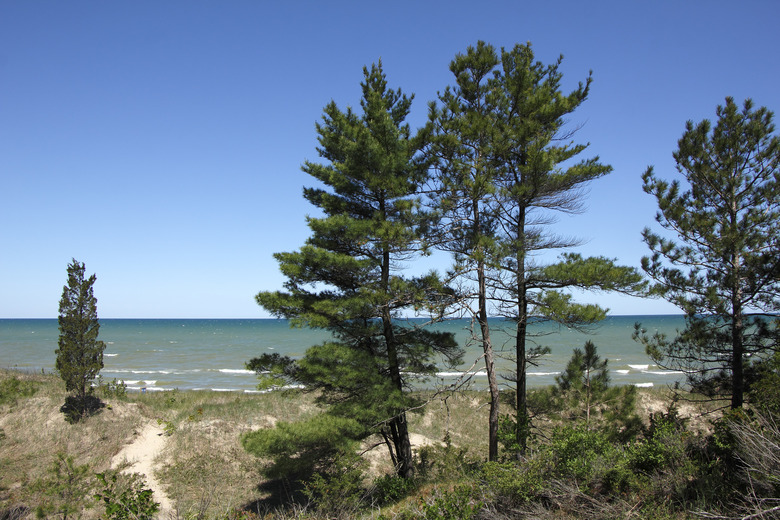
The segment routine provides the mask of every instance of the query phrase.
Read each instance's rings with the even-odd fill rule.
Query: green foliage
[[[304,197],[318,209],[319,216],[306,219],[312,234],[300,250],[274,254],[286,279],[283,291],[258,293],[256,301],[274,315],[290,319],[292,325],[329,329],[334,340],[311,347],[301,359],[265,356],[250,361],[248,365],[260,374],[263,389],[297,382],[318,393],[330,416],[339,416],[360,426],[361,436],[379,432],[392,440],[390,454],[402,475],[411,477],[412,453],[406,423],[406,410],[414,403],[406,395],[415,382],[436,373],[435,357],[456,365],[462,354],[452,335],[416,327],[397,318],[404,312],[424,310],[438,318],[450,300],[450,292],[433,272],[413,278],[404,276],[399,267],[426,248],[421,233],[428,218],[420,203],[429,168],[421,153],[424,142],[422,134],[413,135],[406,121],[413,100],[398,90],[389,89],[381,63],[365,69],[359,114],[350,108],[343,112],[333,101],[325,107],[322,122],[317,124],[320,146],[317,151],[325,163],[305,162],[302,170],[313,177],[321,187],[304,189]]]
[[[523,451],[523,445],[518,440],[519,438],[527,441],[532,438],[531,423],[529,416],[526,414],[520,417],[521,424],[518,424],[517,417],[505,414],[499,418],[498,440],[505,452],[515,454]]]
[[[494,501],[505,507],[512,507],[529,502],[537,498],[545,488],[549,470],[546,460],[542,457],[534,457],[519,465],[515,462],[488,462],[481,467],[478,478],[483,489],[489,490],[494,497]]]
[[[773,353],[772,356],[753,365],[754,373],[754,379],[749,387],[748,398],[752,406],[760,410],[765,414],[780,417],[780,351]]]
[[[777,349],[777,323],[767,321],[764,316],[780,310],[780,279],[777,275],[776,238],[780,229],[780,137],[774,135],[773,113],[765,108],[754,109],[749,99],[740,110],[732,98],[726,98],[726,104],[716,109],[718,120],[713,127],[708,119],[698,123],[688,122],[674,157],[685,184],[656,177],[651,166],[643,175],[644,190],[655,197],[659,208],[655,220],[675,238],[658,235],[646,227],[643,237],[652,254],[642,259],[642,268],[656,282],[653,291],[679,307],[686,313],[686,328],[671,340],[657,334],[649,336],[638,327],[636,338],[642,342],[653,359],[663,367],[685,371],[694,388],[724,373],[727,384],[712,386],[715,396],[731,397],[731,408],[741,408],[746,387],[745,370],[751,356]]]
[[[481,500],[475,498],[475,489],[468,485],[458,485],[450,490],[439,490],[426,500],[421,501],[421,513],[420,518],[427,520],[470,520],[477,517],[484,504]]]
[[[241,440],[242,444],[247,451],[261,458],[272,459],[272,463],[266,467],[265,472],[269,478],[284,478],[292,480],[308,480],[313,474],[327,472],[329,467],[356,448],[356,439],[362,438],[365,434],[364,428],[354,420],[322,413],[298,422],[280,422],[273,428],[254,431],[244,435]]]
[[[467,474],[474,467],[474,461],[467,456],[468,448],[453,446],[446,438],[444,445],[433,444],[420,447],[417,453],[417,469],[420,477],[430,481],[449,481]]]
[[[105,472],[96,474],[100,488],[94,498],[103,503],[105,510],[104,517],[108,520],[152,520],[160,508],[159,504],[154,502],[152,489],[146,488],[146,484],[141,475],[135,473],[128,475],[120,474],[116,472]]]
[[[709,440],[711,449],[727,467],[730,471],[735,471],[739,464],[737,458],[737,453],[739,446],[739,441],[737,437],[734,433],[735,428],[741,425],[749,424],[752,420],[752,414],[749,410],[739,409],[733,409],[724,413],[721,417],[714,421],[712,434]]]
[[[81,514],[82,510],[89,506],[88,498],[92,485],[92,475],[89,471],[89,465],[76,465],[73,457],[61,452],[56,454],[55,458],[48,469],[48,476],[33,483],[32,488],[41,494],[42,499],[36,508],[36,517],[43,518],[52,515],[61,515],[63,519]]]
[[[176,425],[171,421],[166,420],[162,419],[157,419],[158,425],[163,427],[163,433],[167,436],[171,436],[175,433],[176,429]]]
[[[110,381],[105,381],[102,376],[98,375],[96,383],[97,393],[104,398],[113,398],[121,400],[127,398],[127,387],[124,380],[118,380],[115,378]]]
[[[17,403],[18,399],[30,397],[34,395],[38,389],[38,385],[33,381],[22,379],[15,377],[11,377],[0,380],[0,405],[7,404],[13,406]]]
[[[348,517],[359,509],[366,492],[363,484],[365,476],[364,472],[367,462],[354,452],[342,452],[322,471],[314,473],[304,484],[304,493],[314,505],[319,513],[328,515],[328,517]]]
[[[627,454],[630,467],[636,471],[640,471],[647,474],[662,471],[673,465],[678,464],[686,458],[686,438],[689,434],[684,430],[684,426],[677,418],[676,409],[672,408],[668,414],[652,414],[651,422],[644,439],[631,444],[627,450]]]
[[[556,471],[559,475],[572,478],[578,481],[587,482],[611,467],[614,461],[616,452],[615,448],[604,433],[594,430],[589,430],[582,426],[556,428],[551,436],[550,451],[555,464]]]
[[[627,440],[633,438],[641,430],[641,421],[635,410],[637,389],[633,386],[611,387],[607,359],[601,359],[597,352],[597,348],[591,341],[587,341],[582,349],[576,348],[564,371],[556,379],[557,385],[550,393],[548,407],[563,412],[570,418],[584,421],[587,428],[600,428],[610,440]]]
[[[403,478],[396,475],[383,475],[374,479],[372,484],[371,495],[372,500],[378,505],[384,505],[396,502],[408,495],[417,488],[417,483],[413,480]]]
[[[105,344],[97,339],[99,328],[96,305],[97,301],[93,293],[93,286],[96,279],[95,274],[85,279],[85,266],[74,259],[67,269],[68,279],[63,291],[59,306],[59,333],[58,348],[55,352],[56,356],[56,368],[65,383],[67,391],[73,393],[77,403],[85,406],[82,411],[86,413],[86,396],[92,392],[91,383],[103,366],[103,354]]]
[[[442,221],[443,248],[455,253],[455,274],[476,284],[478,308],[474,313],[480,322],[493,407],[490,415],[490,459],[496,459],[498,436],[497,386],[494,379],[486,300],[494,298],[496,312],[516,322],[516,415],[520,417],[513,445],[524,451],[527,442],[526,367],[540,352],[527,347],[528,322],[533,319],[551,320],[568,326],[583,327],[605,318],[606,310],[597,305],[576,303],[566,289],[573,288],[634,293],[644,290],[643,278],[635,268],[618,266],[614,260],[602,257],[584,258],[576,254],[565,254],[559,262],[546,266],[535,259],[543,250],[571,248],[580,242],[548,231],[555,212],[572,213],[580,212],[582,187],[612,170],[595,158],[577,160],[587,147],[559,137],[569,116],[588,98],[591,77],[568,94],[561,91],[561,59],[549,65],[536,61],[530,43],[496,51],[493,46],[480,42],[454,59],[450,66],[457,84],[439,95],[440,106],[432,105],[430,116],[433,138],[431,148],[439,172],[437,205],[444,217]]]

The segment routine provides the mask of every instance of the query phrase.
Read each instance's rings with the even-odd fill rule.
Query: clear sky
[[[639,235],[643,227],[654,224],[655,202],[642,192],[640,175],[651,164],[660,176],[676,176],[672,155],[687,119],[714,118],[716,106],[729,96],[780,111],[780,3],[774,0],[598,1],[337,1],[107,1],[11,0],[0,3],[0,317],[56,317],[67,265],[74,256],[98,277],[95,287],[100,318],[145,317],[268,317],[253,301],[257,291],[280,289],[283,279],[271,254],[300,248],[309,233],[303,218],[312,210],[300,193],[311,182],[299,167],[305,159],[317,160],[315,124],[327,102],[358,106],[363,66],[382,59],[390,85],[416,95],[410,122],[414,128],[425,121],[428,102],[453,81],[447,66],[453,57],[481,39],[504,48],[530,41],[538,59],[548,64],[563,54],[564,87],[571,90],[593,70],[594,81],[589,99],[570,118],[572,125],[582,126],[575,140],[591,143],[588,154],[614,166],[614,173],[591,184],[585,214],[560,219],[555,230],[586,239],[581,254],[607,256],[636,267],[647,250]],[[613,314],[649,314],[678,312],[665,302],[597,294],[587,299],[608,306]]]

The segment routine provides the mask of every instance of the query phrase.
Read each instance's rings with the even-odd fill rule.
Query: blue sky
[[[780,3],[773,1],[634,1],[485,2],[443,1],[347,2],[167,1],[99,2],[38,0],[0,2],[0,317],[55,317],[68,263],[75,256],[98,278],[95,289],[100,317],[267,317],[253,300],[257,291],[279,289],[283,281],[271,253],[297,249],[309,234],[303,218],[312,210],[301,196],[301,188],[312,183],[299,168],[305,159],[317,160],[315,124],[330,99],[344,107],[358,104],[362,67],[382,59],[390,85],[416,95],[410,121],[415,128],[425,121],[428,102],[453,81],[447,66],[454,56],[479,40],[506,47],[531,41],[538,59],[548,64],[563,54],[564,89],[572,89],[593,70],[594,81],[589,99],[569,119],[581,127],[575,140],[590,143],[589,153],[614,166],[614,173],[591,184],[584,214],[559,219],[556,231],[585,239],[581,254],[607,256],[636,267],[647,250],[639,235],[643,227],[654,224],[655,202],[642,192],[640,175],[651,164],[661,176],[675,177],[672,153],[688,119],[712,118],[727,95],[780,111]],[[608,306],[613,314],[677,313],[665,302],[598,294],[584,298]],[[436,258],[440,270],[446,268],[447,258]]]

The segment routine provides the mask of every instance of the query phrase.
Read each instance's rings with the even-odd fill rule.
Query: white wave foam
[[[560,374],[560,372],[528,372],[527,375],[530,376],[547,376],[556,375]]]
[[[629,373],[631,371],[629,370],[615,370],[615,373],[624,375]]]
[[[658,370],[660,371],[645,371],[645,373],[653,375],[680,375],[685,373],[681,371],[664,371]]]
[[[638,370],[648,370],[649,366],[648,364],[640,365],[634,365],[630,364],[628,365],[631,369]]]
[[[634,385],[635,387],[644,388],[649,388],[654,386],[655,385],[651,382],[646,382],[648,383],[635,383]]]
[[[179,374],[184,372],[176,372],[168,370],[144,370],[122,369],[116,369],[109,372],[118,373],[145,374],[162,374],[167,375],[172,374]]]
[[[151,387],[131,386],[127,386],[127,389],[131,390],[135,390],[152,392],[156,392],[167,391],[168,389],[161,387]]]
[[[237,374],[255,374],[255,372],[251,370],[241,369],[219,369],[218,371],[222,373]]]
[[[443,378],[448,377],[459,377],[465,374],[464,372],[437,372],[435,376]]]
[[[119,355],[116,353],[107,353],[109,354],[104,354],[104,357],[116,357]]]

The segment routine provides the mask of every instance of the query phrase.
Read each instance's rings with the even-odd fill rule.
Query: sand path
[[[111,461],[112,467],[117,467],[126,460],[131,465],[124,469],[123,473],[138,473],[144,476],[147,486],[153,491],[154,500],[161,505],[160,518],[165,517],[173,509],[173,505],[154,476],[155,466],[154,460],[161,454],[165,447],[167,439],[162,428],[150,421],[141,430],[133,442],[125,446]]]

